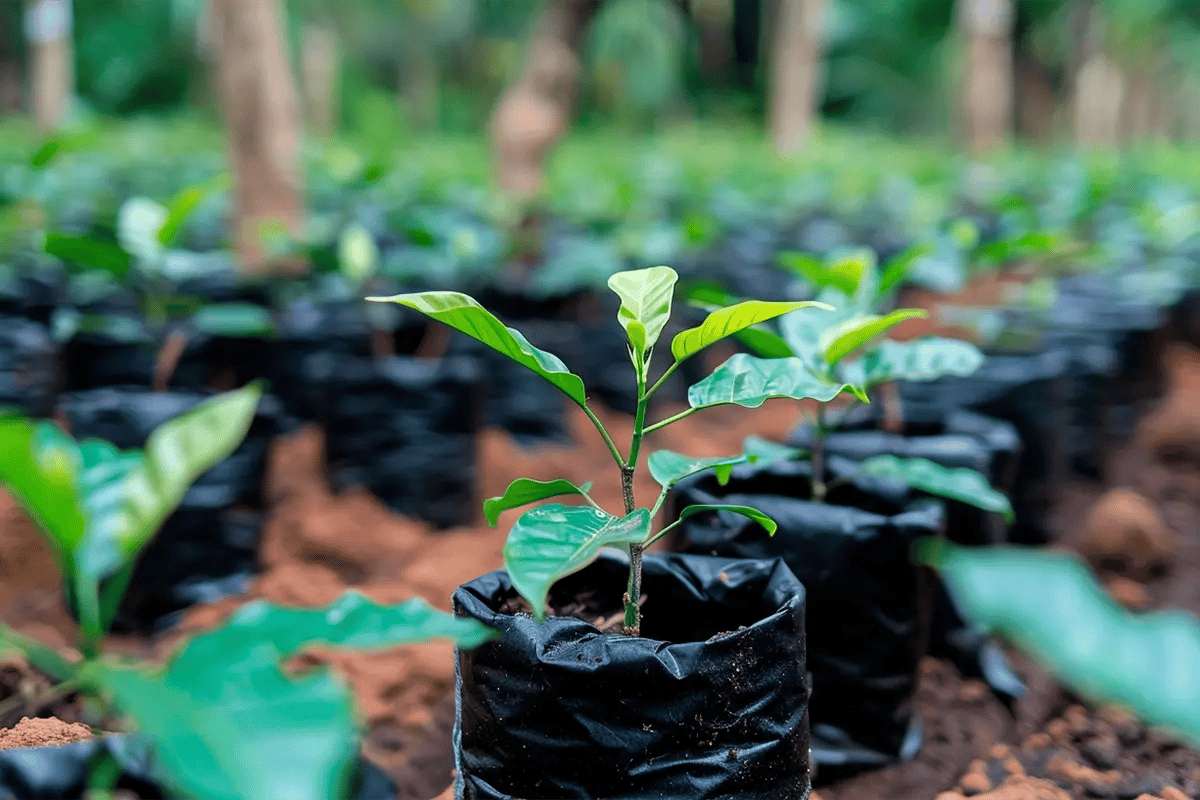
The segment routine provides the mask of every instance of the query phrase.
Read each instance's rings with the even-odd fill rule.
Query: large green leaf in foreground
[[[917,559],[938,569],[958,606],[970,620],[1004,637],[1050,669],[1064,684],[1096,701],[1123,705],[1148,722],[1172,729],[1195,745],[1200,745],[1200,627],[1190,614],[1179,612],[1130,613],[1109,598],[1083,563],[1067,553],[1017,548],[966,548],[930,538],[918,543]]]
[[[762,359],[739,352],[731,357],[707,377],[688,389],[688,403],[695,408],[726,404],[755,408],[772,398],[811,399],[826,403],[844,391],[851,391],[865,400],[864,396],[851,385],[826,379],[811,372],[799,358]]]
[[[624,517],[616,517],[592,507],[549,504],[530,510],[520,517],[511,530],[504,549],[504,563],[515,588],[530,605],[537,617],[542,617],[549,590],[556,581],[585,567],[593,561],[604,547],[622,547],[643,542],[649,535],[651,521],[648,509],[640,509]]]
[[[556,356],[531,345],[519,331],[509,328],[472,298],[462,293],[445,291],[430,291],[395,295],[388,297],[371,297],[366,299],[378,302],[392,302],[409,307],[468,335],[535,373],[555,386],[581,407],[586,405],[586,392],[582,379],[569,371],[564,363]]]
[[[174,791],[197,800],[326,800],[347,796],[348,783],[358,752],[359,728],[353,716],[351,692],[345,684],[325,670],[292,679],[281,670],[280,662],[314,645],[375,649],[445,638],[463,647],[478,646],[493,633],[474,620],[458,619],[415,598],[397,606],[380,606],[359,593],[349,591],[325,609],[305,610],[284,608],[259,600],[244,605],[220,628],[196,637],[161,670],[106,663],[98,678],[119,709],[152,739],[161,780]]]

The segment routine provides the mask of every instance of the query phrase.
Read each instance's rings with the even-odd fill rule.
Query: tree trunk
[[[270,259],[265,246],[266,237],[297,234],[303,217],[297,163],[299,120],[296,96],[284,43],[280,0],[212,0],[212,40],[216,55],[215,73],[217,94],[226,123],[229,158],[234,176],[234,241],[245,271],[260,272],[268,270]]]
[[[425,48],[421,51],[412,50],[409,58],[403,61],[399,78],[402,108],[406,109],[408,118],[416,130],[427,132],[436,130],[440,115],[440,77],[435,56],[431,49]]]
[[[1118,64],[1105,54],[1102,44],[1103,16],[1098,0],[1079,0],[1073,22],[1073,72],[1071,106],[1073,132],[1076,143],[1086,146],[1115,147],[1120,143],[1122,111],[1126,89],[1126,79]]]
[[[823,83],[822,65],[824,0],[780,0],[772,47],[770,90],[768,110],[770,133],[777,152],[788,156],[802,150],[810,136],[815,118],[818,112],[819,90]]]
[[[528,59],[521,78],[501,96],[490,120],[489,131],[493,142],[495,163],[501,187],[519,198],[531,198],[545,186],[544,162],[548,153],[566,131],[573,103],[580,62],[576,54],[582,26],[597,4],[591,0],[548,0],[543,6],[531,41]]]
[[[1014,91],[1012,35],[1015,14],[1012,0],[957,0],[957,19],[964,52],[961,95],[962,111],[962,132],[968,152],[976,156],[1003,144],[1009,139],[1013,123]]]
[[[304,29],[301,68],[305,115],[309,130],[319,137],[329,137],[335,132],[338,113],[339,53],[336,30],[330,21],[319,21],[308,24]]]
[[[699,71],[707,86],[725,87],[729,82],[729,72],[733,57],[733,36],[734,0],[694,0],[690,7],[690,14],[697,33]]]
[[[74,59],[72,37],[72,6],[70,0],[34,0],[26,7],[25,30],[30,46],[32,81],[31,91],[34,116],[39,129],[45,132],[57,130],[63,124],[74,90]]]

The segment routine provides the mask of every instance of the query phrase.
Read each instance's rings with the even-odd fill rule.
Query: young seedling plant
[[[657,451],[646,459],[646,468],[662,490],[652,506],[639,508],[633,489],[645,436],[700,410],[722,405],[757,407],[773,397],[827,400],[851,388],[844,382],[797,368],[798,362],[746,363],[734,357],[689,392],[689,409],[653,423],[646,420],[649,403],[654,394],[685,360],[723,338],[791,312],[808,313],[828,306],[814,301],[772,302],[749,300],[712,310],[699,326],[679,332],[669,344],[671,362],[658,380],[650,383],[650,363],[669,318],[678,275],[667,266],[615,273],[607,283],[621,300],[617,321],[624,328],[638,396],[631,442],[623,453],[589,405],[585,384],[556,356],[531,345],[519,331],[507,327],[471,297],[457,292],[431,291],[371,299],[405,305],[474,338],[542,377],[582,409],[602,437],[622,478],[623,509],[616,514],[602,508],[588,495],[589,485],[578,486],[564,479],[545,482],[524,478],[513,481],[503,495],[485,501],[484,512],[493,526],[503,511],[555,497],[574,495],[582,498],[584,505],[546,504],[525,512],[512,526],[504,550],[504,562],[514,586],[539,619],[545,616],[546,599],[554,582],[589,565],[605,547],[623,547],[629,556],[629,574],[624,601],[624,631],[630,635],[639,635],[642,553],[670,529],[652,532],[652,521],[673,485],[690,474],[712,468],[727,479],[732,465],[750,460],[748,455],[700,459],[668,451]],[[681,519],[717,507],[748,516],[773,534],[776,524],[755,509],[737,506],[692,506],[682,511]]]
[[[801,314],[787,314],[773,321],[774,330],[760,324],[739,334],[744,344],[764,358],[741,354],[732,357],[738,370],[776,361],[791,365],[790,370],[810,372],[829,382],[853,386],[849,402],[836,410],[819,397],[811,421],[812,499],[823,503],[831,484],[827,479],[826,454],[828,436],[837,429],[856,400],[865,402],[872,391],[882,398],[885,423],[900,416],[895,381],[930,381],[946,376],[968,376],[982,366],[985,357],[974,344],[944,337],[928,336],[902,342],[886,338],[887,332],[906,320],[925,317],[925,310],[906,308],[882,311],[891,293],[920,250],[914,249],[898,256],[880,272],[870,249],[840,252],[823,265],[813,260],[792,259],[793,266],[820,289],[817,295],[823,306]],[[885,454],[869,458],[859,465],[858,474],[897,480],[921,491],[971,504],[1011,520],[1013,513],[1008,499],[975,470],[960,468],[950,469],[922,458],[900,458]],[[764,458],[798,457],[801,451],[750,438],[745,452]],[[702,300],[712,301],[718,294],[708,287],[699,293]]]
[[[360,740],[348,687],[324,670],[292,679],[281,668],[282,662],[314,645],[377,649],[443,637],[468,648],[486,641],[494,633],[482,624],[435,610],[418,597],[396,606],[380,606],[357,592],[348,592],[323,609],[288,609],[259,600],[246,603],[218,628],[196,636],[164,666],[130,661],[103,654],[101,646],[141,552],[196,478],[236,449],[252,420],[263,390],[257,384],[207,400],[154,430],[144,448],[121,451],[101,439],[78,442],[50,422],[0,415],[0,482],[40,528],[63,576],[67,599],[80,620],[76,653],[62,653],[0,623],[0,658],[18,656],[56,681],[45,700],[75,692],[96,701],[105,712],[128,719],[136,732],[131,747],[149,746],[154,778],[174,795],[202,800],[270,800],[281,797],[317,800],[347,796]],[[121,769],[109,758],[91,774],[93,787],[111,790]],[[23,697],[0,703],[4,711],[16,710]]]

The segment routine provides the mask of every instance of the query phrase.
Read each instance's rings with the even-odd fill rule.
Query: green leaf
[[[162,224],[157,233],[157,239],[163,246],[169,246],[174,242],[187,219],[198,205],[212,192],[228,184],[229,178],[227,174],[220,174],[213,179],[197,185],[185,188],[172,200]]]
[[[677,273],[670,267],[661,266],[644,269],[618,272],[608,278],[608,287],[622,299],[617,319],[625,330],[630,343],[639,354],[643,355],[655,345],[670,316],[675,285],[678,279]]]
[[[380,261],[380,254],[374,239],[364,227],[358,224],[351,224],[345,228],[340,237],[338,245],[339,264],[342,273],[355,286],[363,286],[377,271]]]
[[[739,331],[735,336],[758,356],[765,358],[785,358],[795,355],[783,338],[771,332],[758,327],[751,327]]]
[[[676,361],[681,361],[724,338],[787,313],[811,308],[830,309],[826,304],[813,301],[785,302],[770,302],[751,300],[712,311],[701,325],[681,332],[675,336],[672,342],[672,353]]]
[[[931,381],[947,375],[966,376],[975,373],[986,359],[981,351],[973,344],[959,340],[939,337],[925,337],[907,342],[883,341],[853,364],[847,364],[846,379],[869,388],[889,381]]]
[[[872,314],[854,317],[830,328],[821,335],[819,346],[825,360],[831,366],[836,365],[841,359],[849,355],[872,339],[905,320],[926,317],[928,312],[918,309],[898,309],[884,316]]]
[[[25,659],[29,665],[45,673],[56,681],[65,681],[78,675],[80,662],[69,661],[57,650],[19,632],[0,621],[0,659],[16,656]]]
[[[143,266],[155,265],[162,251],[163,246],[159,238],[160,232],[168,217],[168,210],[156,201],[146,197],[134,196],[123,202],[118,211],[116,225],[117,239],[124,251],[141,260]]]
[[[494,634],[480,623],[438,611],[416,598],[395,606],[380,606],[357,592],[347,592],[325,609],[287,609],[259,600],[244,604],[223,626],[194,638],[161,670],[104,663],[98,679],[118,709],[151,739],[163,780],[175,795],[208,800],[272,800],[283,797],[310,800],[349,796],[349,781],[358,755],[359,727],[353,713],[352,694],[346,683],[324,669],[292,679],[281,670],[281,662],[315,645],[375,649],[445,638],[464,648],[478,646]]]
[[[1058,679],[1077,692],[1096,701],[1123,705],[1146,721],[1179,732],[1195,746],[1200,744],[1200,629],[1192,615],[1178,610],[1131,614],[1109,598],[1083,563],[1067,553],[1011,547],[967,548],[936,539],[918,541],[916,559],[939,570],[960,610],[972,621],[1004,637],[1052,671]]]
[[[50,232],[45,236],[44,249],[46,253],[62,260],[70,265],[75,264],[108,272],[118,278],[126,277],[132,262],[129,254],[116,244],[94,240],[87,236],[74,236]]]
[[[63,150],[63,141],[59,136],[53,135],[44,141],[34,152],[30,158],[30,166],[36,169],[41,169],[51,162]]]
[[[32,518],[47,541],[65,580],[74,572],[74,550],[85,534],[86,525],[78,480],[83,461],[77,443],[53,423],[45,421],[35,422],[12,417],[0,419],[0,481],[11,494],[16,503]]]
[[[992,487],[987,478],[977,471],[966,468],[947,468],[924,458],[900,458],[890,455],[879,455],[865,460],[858,468],[861,474],[899,481],[911,487],[930,494],[959,501],[982,509],[986,511],[1003,515],[1008,522],[1013,522],[1014,516],[1010,501],[1003,493]]]
[[[647,463],[649,471],[654,480],[664,489],[668,489],[688,476],[712,468],[721,486],[727,483],[734,465],[751,461],[751,456],[744,454],[733,456],[705,458],[695,458],[667,450],[659,450],[650,455]]]
[[[743,452],[757,464],[766,465],[777,462],[794,460],[806,454],[805,450],[784,445],[752,434],[743,441]]]
[[[559,358],[530,344],[518,331],[507,327],[470,297],[456,292],[433,291],[418,293],[402,294],[389,297],[371,297],[366,299],[378,302],[394,302],[414,309],[474,338],[537,374],[555,386],[581,407],[586,405],[586,392],[582,379],[570,372]]]
[[[755,409],[771,398],[812,399],[826,403],[844,391],[850,391],[866,403],[866,396],[856,387],[815,375],[799,358],[762,359],[739,353],[731,357],[706,378],[689,388],[688,395],[689,405],[697,409],[726,403]]]
[[[501,512],[552,497],[567,495],[582,495],[589,491],[591,486],[589,482],[580,487],[564,479],[558,479],[547,482],[526,478],[520,478],[511,482],[502,496],[490,498],[484,501],[483,509],[490,526],[495,527]]]
[[[845,260],[833,266],[826,266],[816,259],[806,254],[794,252],[784,252],[779,255],[779,264],[789,272],[803,278],[817,288],[832,286],[848,295],[852,294],[859,281],[861,271],[853,261]]]
[[[926,243],[921,243],[910,247],[895,256],[887,262],[880,277],[878,291],[880,295],[885,295],[905,278],[916,259],[933,254],[934,248]]]
[[[679,521],[699,513],[710,511],[724,511],[739,514],[753,520],[763,527],[770,535],[774,535],[778,527],[774,520],[758,510],[747,506],[717,504],[715,505],[698,505],[686,506],[679,514]]]
[[[604,547],[621,546],[642,542],[649,536],[651,519],[648,509],[640,509],[624,517],[616,517],[592,507],[551,504],[530,510],[520,517],[511,530],[504,548],[504,562],[514,586],[540,619],[544,616],[546,599],[551,587],[556,581],[585,567],[593,561]]]
[[[276,329],[269,311],[261,306],[250,303],[241,303],[230,302],[212,304],[201,307],[192,318],[192,323],[198,331],[215,336],[245,338],[265,338],[274,336]]]

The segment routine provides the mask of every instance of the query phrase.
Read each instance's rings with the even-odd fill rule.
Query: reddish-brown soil
[[[925,723],[926,746],[914,760],[819,789],[819,800],[956,800],[968,795],[998,800],[1071,800],[1102,797],[1178,800],[1200,791],[1200,753],[1174,744],[1110,709],[1096,710],[1065,692],[1048,674],[1024,658],[1014,658],[1030,689],[1010,713],[980,682],[964,680],[948,665],[930,658],[923,663],[915,707]],[[331,495],[321,469],[321,433],[308,429],[276,443],[269,478],[270,513],[261,548],[262,572],[245,597],[192,610],[175,634],[155,642],[128,640],[113,643],[124,651],[166,653],[187,633],[214,624],[250,596],[301,605],[325,604],[350,586],[386,603],[420,595],[444,609],[458,584],[500,566],[504,533],[519,512],[507,512],[494,530],[483,522],[442,532],[395,515],[363,491]],[[1200,608],[1200,432],[1200,357],[1172,352],[1169,387],[1159,410],[1145,420],[1134,443],[1112,457],[1104,484],[1061,486],[1048,520],[1063,545],[1086,552],[1111,593],[1132,607]],[[396,778],[404,800],[438,800],[452,780],[453,659],[449,645],[432,644],[367,655],[317,651],[304,658],[329,663],[344,673],[354,687],[369,730],[364,752]],[[32,525],[0,494],[0,617],[24,632],[63,648],[74,633],[58,595],[56,569]],[[605,508],[621,508],[619,476],[605,448],[582,413],[571,414],[571,444],[524,450],[501,432],[489,430],[480,437],[478,499],[501,493],[509,481],[519,476],[595,481],[592,494]],[[745,435],[782,436],[798,422],[795,404],[771,403],[756,412],[697,415],[659,433],[648,444],[706,457],[737,452]],[[14,663],[0,671],[0,698],[45,690],[36,674]],[[40,705],[28,713],[76,719],[70,697],[66,703]],[[630,420],[605,414],[618,442],[628,439]],[[636,486],[639,497],[652,497],[657,488],[647,477]],[[1095,513],[1098,500],[1115,512]]]
[[[92,730],[85,725],[77,723],[68,723],[56,718],[33,718],[25,717],[20,720],[18,724],[11,728],[0,729],[0,750],[58,745],[93,738]]]

